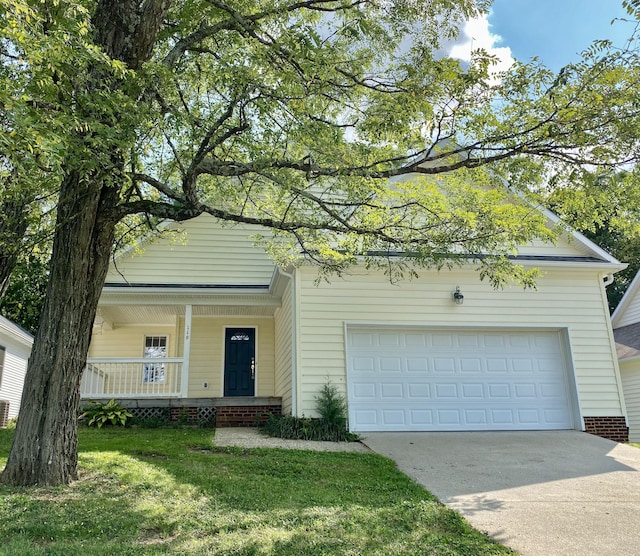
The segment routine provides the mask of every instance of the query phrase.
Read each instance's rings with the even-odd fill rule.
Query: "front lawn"
[[[513,553],[475,530],[456,513],[442,506],[429,494],[398,471],[391,461],[377,455],[265,449],[245,450],[213,447],[211,430],[139,429],[80,429],[80,480],[68,487],[46,488],[0,488],[0,555],[108,556],[165,554],[222,555],[481,555]],[[4,465],[9,449],[12,431],[0,430],[0,467]]]

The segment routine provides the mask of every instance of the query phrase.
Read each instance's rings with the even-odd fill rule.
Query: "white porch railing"
[[[89,358],[81,380],[80,389],[81,398],[133,398],[156,397],[180,397],[183,362],[183,358],[146,358],[108,359]]]

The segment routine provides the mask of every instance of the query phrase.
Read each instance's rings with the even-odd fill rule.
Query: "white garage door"
[[[350,328],[347,333],[347,380],[350,428],[355,431],[398,431],[517,430],[572,429],[567,379],[560,335],[558,331],[497,331],[482,329],[465,330],[390,328]]]

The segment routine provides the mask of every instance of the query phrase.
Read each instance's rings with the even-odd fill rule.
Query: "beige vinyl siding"
[[[179,357],[181,353],[177,349],[177,326],[141,325],[123,325],[112,330],[94,331],[88,354],[88,358],[141,358],[144,354],[145,336],[157,336],[162,335],[167,336],[168,346],[168,357]]]
[[[585,269],[569,271],[549,270],[538,281],[538,290],[525,290],[516,286],[495,291],[472,271],[424,272],[420,280],[408,280],[393,284],[381,273],[354,272],[343,278],[333,277],[330,284],[314,285],[315,270],[307,267],[300,269],[300,323],[299,368],[301,405],[298,413],[312,414],[314,410],[314,397],[327,378],[345,390],[345,323],[401,324],[440,327],[462,326],[466,327],[535,328],[567,329],[573,355],[573,360],[583,416],[618,416],[623,414],[618,391],[617,374],[609,332],[608,312],[604,304],[600,277],[592,270]],[[464,295],[464,305],[453,304],[452,294],[458,284]]]
[[[143,244],[141,252],[124,255],[118,258],[116,268],[112,263],[106,282],[123,283],[127,281],[131,283],[268,285],[274,269],[274,265],[261,248],[254,246],[254,241],[248,236],[261,232],[265,229],[243,225],[224,225],[218,220],[208,215],[203,215],[192,220],[179,224],[171,224],[167,230],[185,230],[181,233],[166,232],[163,236]]]
[[[292,362],[292,333],[293,335],[292,322],[291,284],[290,281],[282,295],[282,304],[280,308],[276,310],[274,317],[275,333],[275,395],[282,397],[282,408],[284,414],[290,414],[292,407],[292,386],[291,382]]]
[[[193,317],[190,348],[191,354],[189,372],[189,397],[218,397],[223,396],[224,390],[223,380],[224,358],[224,333],[225,327],[255,327],[257,335],[256,350],[256,396],[274,396],[274,318],[267,317]],[[204,388],[204,382],[209,386]]]
[[[145,338],[149,336],[167,336],[167,357],[178,357],[177,344],[177,326],[140,325],[129,325],[93,334],[88,354],[88,358],[113,358],[117,359],[136,358],[142,358],[144,354]],[[124,391],[135,392],[140,390],[140,385],[143,381],[143,364],[134,364],[131,368],[136,370],[114,378],[108,372],[105,381],[103,394],[108,395]],[[165,372],[165,378],[164,382],[147,383],[158,396],[170,391],[175,380],[175,373],[179,372],[180,367],[173,364],[167,364]]]
[[[629,441],[638,443],[640,440],[640,359],[635,358],[630,360],[623,360],[619,362],[622,382],[629,426]]]
[[[536,255],[559,256],[576,256],[580,257],[589,256],[593,256],[592,252],[588,252],[584,246],[573,237],[562,236],[558,238],[555,243],[544,242],[541,240],[535,240],[527,245],[522,245],[518,247],[518,254],[523,255]]]

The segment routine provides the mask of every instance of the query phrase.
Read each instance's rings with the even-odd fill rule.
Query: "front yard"
[[[459,515],[438,503],[433,497],[398,471],[390,460],[370,454],[313,452],[266,449],[247,450],[212,447],[212,430],[140,429],[80,429],[80,480],[68,487],[48,488],[0,488],[0,555],[60,555],[105,556],[166,554],[215,555],[472,555],[513,554],[470,527]],[[0,430],[0,467],[5,464],[13,431]]]

